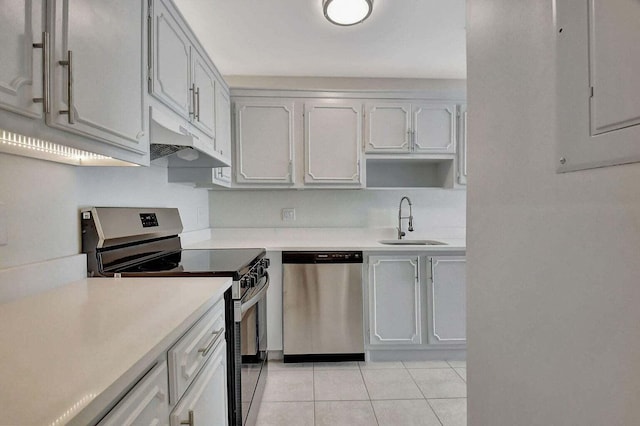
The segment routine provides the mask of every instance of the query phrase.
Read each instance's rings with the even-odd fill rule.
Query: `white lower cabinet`
[[[169,426],[168,416],[169,412],[168,397],[167,365],[165,360],[163,360],[148,373],[143,378],[122,401],[119,402],[99,424],[99,426],[122,426],[133,425],[140,426],[144,425],[155,426]]]
[[[404,254],[400,253],[378,254],[367,256],[367,273],[365,277],[365,284],[368,297],[368,346],[370,350],[436,349],[441,350],[459,350],[466,342],[466,261],[464,255],[443,255],[431,256],[414,252]]]
[[[170,426],[178,426],[186,424],[192,426],[228,426],[227,410],[226,343],[222,342],[214,352],[204,367],[170,415]]]
[[[437,256],[430,258],[431,276],[429,288],[429,304],[430,316],[429,343],[436,344],[450,344],[466,342],[466,261],[465,257],[455,256]]]
[[[225,317],[224,300],[221,299],[206,313],[191,325],[188,329],[165,353],[142,379],[131,385],[131,390],[99,421],[98,426],[178,426],[186,424],[192,426],[228,426],[227,367],[227,355],[225,337]]]
[[[371,345],[414,345],[422,343],[422,311],[420,277],[420,256],[370,256],[368,260],[369,298],[369,339]]]

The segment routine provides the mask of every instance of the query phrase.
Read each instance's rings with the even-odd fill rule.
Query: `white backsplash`
[[[341,227],[372,228],[396,227],[398,222],[398,204],[403,195],[409,196],[413,204],[414,226],[417,233],[428,229],[441,228],[464,228],[466,223],[466,190],[426,189],[386,189],[382,190],[274,190],[252,191],[211,191],[210,196],[211,224],[213,228],[232,228],[249,227],[253,228],[310,227],[337,228]],[[282,208],[296,208],[296,221],[283,221],[281,217]],[[406,202],[403,207],[403,215],[408,214]]]

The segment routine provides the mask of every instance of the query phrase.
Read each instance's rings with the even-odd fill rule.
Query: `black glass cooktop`
[[[201,249],[183,250],[163,255],[150,260],[120,268],[116,268],[112,272],[119,273],[123,276],[229,276],[236,280],[245,274],[259,260],[265,256],[265,249]]]

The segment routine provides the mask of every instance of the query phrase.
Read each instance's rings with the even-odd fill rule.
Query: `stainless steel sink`
[[[445,245],[447,244],[439,241],[431,240],[413,240],[395,239],[390,240],[379,240],[379,243],[386,245]]]

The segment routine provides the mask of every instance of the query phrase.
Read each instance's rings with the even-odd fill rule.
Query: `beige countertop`
[[[141,376],[165,350],[175,342],[188,328],[197,319],[216,302],[231,285],[231,278],[189,278],[186,284],[182,278],[94,278],[83,280],[29,297],[0,305],[0,425],[46,425],[84,424],[99,415],[109,403],[122,394],[129,384]]]
[[[220,228],[211,230],[211,239],[188,245],[188,249],[262,247],[269,251],[298,250],[352,250],[390,252],[403,251],[439,253],[465,252],[466,248],[465,233],[465,228],[437,228],[407,233],[406,240],[418,239],[437,240],[447,245],[389,245],[381,244],[379,240],[396,239],[397,235],[395,228]]]

